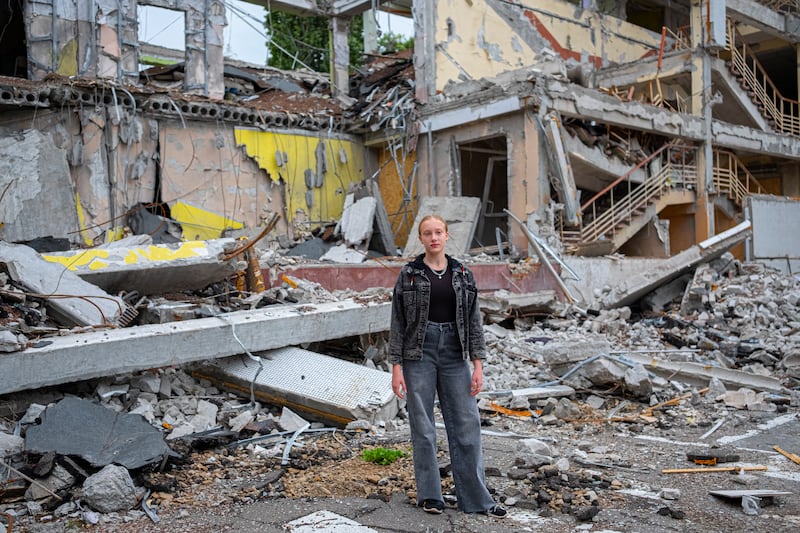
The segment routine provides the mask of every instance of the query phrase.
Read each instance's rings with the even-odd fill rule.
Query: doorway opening
[[[508,187],[508,166],[507,141],[505,136],[497,136],[477,141],[459,144],[460,184],[460,195],[467,197],[476,197],[481,199],[481,209],[472,244],[473,247],[485,247],[495,245],[502,248],[502,243],[508,240],[508,218],[504,211],[509,206]]]

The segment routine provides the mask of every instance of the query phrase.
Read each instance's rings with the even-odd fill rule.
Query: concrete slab
[[[124,319],[127,305],[122,299],[111,295],[100,288],[84,280],[61,265],[50,263],[34,250],[28,246],[12,244],[0,241],[0,262],[4,263],[11,278],[29,292],[39,295],[45,300],[48,311],[55,320],[66,326],[92,326],[117,325]]]
[[[625,354],[625,358],[641,364],[648,370],[665,378],[689,383],[701,386],[707,386],[710,380],[715,377],[721,380],[726,386],[738,388],[743,387],[761,391],[782,392],[786,390],[781,384],[780,380],[774,377],[755,374],[719,367],[714,367],[707,364],[681,361],[672,361],[640,353],[630,352]]]
[[[202,241],[141,245],[125,247],[101,247],[83,250],[43,254],[43,258],[68,269],[84,280],[113,293],[124,291],[136,291],[143,295],[147,295],[203,288],[214,282],[222,280],[239,270],[238,258],[224,260],[225,253],[235,248],[236,240],[229,238]]]
[[[147,369],[213,359],[244,353],[247,349],[253,352],[389,330],[391,303],[363,304],[348,300],[314,305],[275,306],[249,311],[241,311],[215,317],[167,324],[159,324],[49,338],[48,345],[3,355],[0,359],[0,395],[18,391]]]
[[[116,412],[101,405],[75,397],[67,397],[57,403],[48,407],[41,416],[41,423],[27,428],[25,435],[25,451],[39,453],[54,452],[65,455],[79,456],[95,467],[116,464],[132,469],[158,462],[174,454],[164,440],[163,435],[140,415]]]
[[[432,214],[439,214],[447,223],[450,236],[447,246],[447,251],[454,255],[465,254],[469,251],[476,228],[482,200],[478,198],[466,197],[426,197],[422,200],[414,222],[413,229],[409,236],[403,255],[408,258],[421,254],[424,250],[418,238],[417,231],[420,220],[425,216]]]
[[[398,401],[391,388],[391,375],[385,372],[319,353],[292,347],[288,347],[263,353],[257,362],[246,356],[224,358],[204,366],[194,372],[195,377],[202,377],[220,386],[250,398],[251,386],[255,398],[273,404],[285,406],[306,418],[342,426],[354,420],[367,420],[372,423],[395,418],[399,409]]]
[[[607,309],[629,305],[633,303],[655,289],[683,275],[703,263],[707,262],[720,256],[734,246],[744,240],[752,234],[750,221],[745,221],[684,251],[664,260],[654,268],[636,274],[614,286],[613,290],[602,298],[600,305]]]

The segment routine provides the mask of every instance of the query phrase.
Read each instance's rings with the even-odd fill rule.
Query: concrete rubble
[[[477,397],[487,446],[486,474],[495,497],[512,511],[505,527],[456,516],[450,465],[441,457],[448,525],[454,531],[623,531],[796,530],[800,367],[800,234],[783,230],[800,222],[800,151],[796,74],[799,0],[706,2],[433,2],[271,1],[265,8],[324,17],[330,22],[330,74],[243,64],[224,57],[224,30],[235,5],[204,0],[62,3],[16,0],[0,11],[5,59],[0,65],[0,231],[0,531],[85,527],[144,530],[165,515],[177,530],[259,530],[262,522],[189,524],[205,508],[358,496],[358,511],[311,509],[269,523],[276,530],[439,531],[443,526],[394,512],[376,519],[375,506],[415,500],[406,407],[391,394],[386,349],[392,283],[405,260],[423,250],[414,232],[422,216],[437,212],[449,223],[448,251],[471,266],[478,282],[488,350],[484,391]],[[184,20],[184,51],[163,50],[138,40],[139,8],[168,7]],[[394,53],[378,46],[377,9],[413,18],[412,47]],[[393,469],[381,470],[358,453],[380,445],[401,453]],[[357,16],[364,25],[364,62],[352,65],[348,34]]]
[[[206,308],[214,317],[171,320],[103,331],[53,335],[57,328],[26,329],[9,321],[7,328],[41,336],[40,347],[15,348],[0,357],[0,374],[22,379],[2,382],[0,441],[3,463],[0,509],[20,523],[35,523],[43,515],[78,518],[88,524],[116,520],[117,513],[142,521],[174,506],[175,479],[164,485],[164,474],[207,461],[221,462],[223,450],[276,463],[262,486],[261,498],[292,494],[281,481],[317,442],[337,427],[352,439],[360,433],[378,441],[409,431],[404,408],[390,393],[384,335],[388,326],[388,287],[362,292],[324,290],[319,284],[283,275],[283,282],[237,303],[238,312],[211,297]],[[779,427],[793,425],[798,407],[800,352],[800,279],[757,264],[742,264],[723,252],[715,252],[712,260],[698,264],[681,295],[676,292],[661,314],[648,314],[626,306],[594,310],[563,303],[552,290],[523,294],[500,289],[481,294],[488,354],[479,406],[488,426],[498,426],[498,434],[519,442],[509,469],[486,469],[506,507],[587,522],[602,516],[607,492],[632,490],[623,456],[591,441],[569,442],[524,435],[520,423],[560,433],[603,420],[638,439],[683,411],[722,435],[731,416],[774,417]],[[89,411],[151,427],[159,454],[148,454],[138,445],[131,461],[122,460],[107,444],[101,447],[110,459],[100,459],[80,440],[95,433],[79,415]],[[677,488],[658,487],[664,515],[678,520],[682,498]],[[293,261],[266,250],[260,254],[264,268]],[[796,452],[796,440],[773,433],[774,443]],[[342,346],[338,357],[322,355],[331,344]],[[21,302],[25,293],[8,280],[4,295],[19,291]],[[242,499],[232,486],[220,498]],[[411,491],[407,486],[388,484],[384,490]],[[347,338],[368,342],[357,349]],[[775,498],[791,497],[792,491],[774,493]],[[157,498],[142,499],[146,491],[155,491]],[[316,345],[315,351],[287,347]]]

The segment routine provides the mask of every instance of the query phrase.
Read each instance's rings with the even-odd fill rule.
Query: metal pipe
[[[570,303],[574,303],[576,301],[562,279],[555,271],[555,270],[538,244],[535,237],[523,222],[514,215],[507,209],[502,209],[505,213],[519,224],[524,232],[527,238],[540,260],[545,266],[548,271],[556,281],[564,295]]]

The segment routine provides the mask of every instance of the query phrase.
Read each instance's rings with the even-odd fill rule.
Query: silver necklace
[[[435,270],[431,265],[427,265],[433,273],[441,280],[446,272],[447,270],[447,265],[448,267],[447,263],[444,268],[440,271]]]

